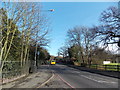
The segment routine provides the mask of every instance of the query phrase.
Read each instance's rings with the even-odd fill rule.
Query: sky
[[[100,24],[99,20],[101,12],[102,12],[108,8],[110,6],[117,6],[117,2],[42,2],[42,6],[43,10],[55,9],[54,10],[56,11],[47,13],[47,16],[51,19],[49,20],[51,23],[50,28],[52,29],[49,35],[51,39],[51,42],[49,47],[48,50],[51,55],[55,55],[56,57],[59,48],[65,45],[66,38],[67,32],[70,28],[71,29],[76,26],[85,26],[90,27],[94,25],[98,25]]]
[[[0,1],[9,2],[7,1],[12,2],[118,2],[120,0],[2,0]]]
[[[85,0],[86,2],[73,2],[74,1],[72,0],[64,0],[64,2],[57,2],[58,0],[55,2],[52,2],[52,0],[49,0],[51,2],[41,2],[42,6],[42,9],[45,10],[53,9],[56,11],[52,12],[44,12],[42,13],[47,14],[47,16],[49,19],[50,27],[50,31],[49,36],[51,41],[49,45],[51,46],[47,47],[48,51],[49,51],[50,55],[57,55],[58,51],[59,48],[65,45],[66,38],[67,32],[70,29],[74,28],[76,26],[85,26],[90,27],[94,25],[98,25],[100,24],[99,20],[101,12],[102,12],[108,8],[110,6],[118,6],[117,2],[100,2],[102,0],[96,0],[99,2],[93,2],[95,0],[90,0],[92,2],[87,2],[88,0]],[[1,6],[1,0],[0,2],[0,8]],[[71,2],[67,2],[69,1],[73,1]],[[46,1],[48,1],[47,0],[43,0]]]

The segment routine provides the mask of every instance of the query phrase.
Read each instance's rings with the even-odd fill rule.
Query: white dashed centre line
[[[81,75],[81,76],[90,80],[92,80],[96,82],[103,83],[118,83],[116,82],[111,82],[99,80],[94,79],[83,75]]]

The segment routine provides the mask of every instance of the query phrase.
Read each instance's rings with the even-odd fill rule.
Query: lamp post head
[[[48,10],[52,12],[55,10],[53,9]]]

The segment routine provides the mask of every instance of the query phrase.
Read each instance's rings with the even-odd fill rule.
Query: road
[[[39,67],[38,72],[31,74],[25,77],[20,79],[13,82],[7,83],[3,85],[2,84],[2,88],[50,88],[48,89],[53,88],[112,88],[110,89],[108,90],[114,90],[113,88],[118,88],[118,80],[119,79],[115,78],[104,76],[97,74],[84,71],[80,71],[80,70],[69,67],[65,65],[55,64],[57,65],[43,65]],[[53,72],[54,74],[51,73]]]
[[[51,70],[56,74],[65,82],[71,86],[73,88],[118,88],[118,80],[119,79],[110,77],[99,75],[100,74],[91,73],[83,71],[78,70],[67,66],[65,65],[61,65],[58,64],[54,65],[49,65],[49,70]]]

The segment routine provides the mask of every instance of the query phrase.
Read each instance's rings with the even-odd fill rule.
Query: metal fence
[[[18,76],[29,73],[29,67],[30,63],[27,61],[21,63],[20,61],[5,61],[4,64],[2,71],[2,78],[9,78],[13,77]]]

